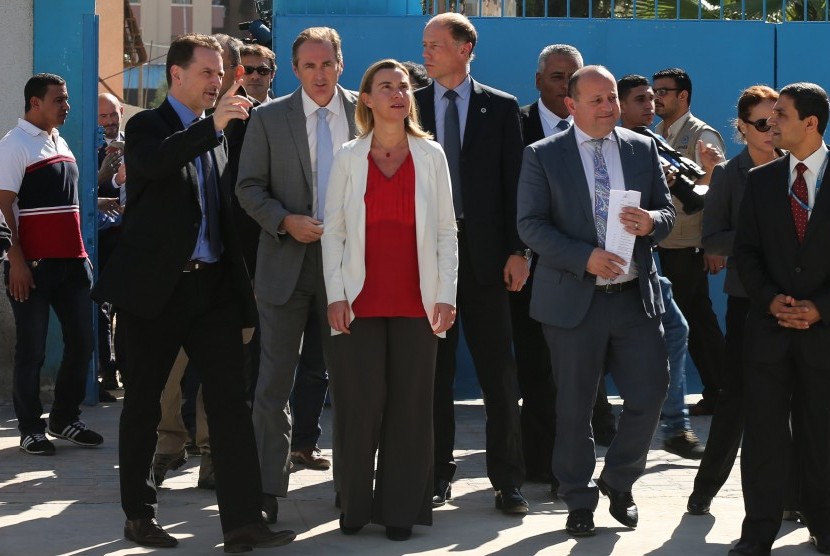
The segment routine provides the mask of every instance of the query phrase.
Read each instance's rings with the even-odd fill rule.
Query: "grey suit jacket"
[[[262,227],[257,254],[257,265],[254,289],[257,298],[275,305],[283,305],[296,288],[307,244],[298,242],[289,235],[279,233],[279,227],[286,216],[292,214],[312,216],[313,192],[313,180],[305,117],[300,87],[291,94],[266,103],[252,111],[241,153],[236,191],[241,207]],[[354,115],[357,98],[355,93],[338,86],[338,92],[342,99],[349,125],[349,137],[355,137]]]
[[[749,171],[755,166],[748,151],[746,147],[738,156],[716,166],[711,177],[709,189],[706,195],[706,209],[703,215],[703,245],[706,252],[713,255],[728,256],[724,291],[729,295],[743,297],[747,295],[738,275],[736,263],[733,254],[733,245],[738,224],[738,217]]]
[[[540,256],[535,272],[529,316],[545,324],[567,328],[577,327],[584,319],[595,291],[595,276],[586,271],[587,260],[598,243],[589,190],[573,127],[569,131],[554,135],[530,145],[525,149],[518,190],[518,230],[523,241]],[[639,273],[639,283],[645,312],[650,318],[663,313],[663,306],[660,288],[651,251],[652,245],[666,237],[673,226],[675,213],[653,140],[619,127],[614,130],[620,143],[620,156],[626,189],[641,191],[641,207],[650,211],[655,223],[653,236],[636,238],[633,257]]]

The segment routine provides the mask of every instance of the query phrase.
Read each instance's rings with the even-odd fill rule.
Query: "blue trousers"
[[[667,278],[662,276],[659,278],[665,310],[661,318],[668,355],[669,363],[669,383],[667,396],[662,408],[662,418],[661,427],[666,439],[680,432],[691,428],[687,408],[685,403],[686,387],[685,367],[687,352],[689,327],[687,322],[673,298],[672,291],[672,282]]]

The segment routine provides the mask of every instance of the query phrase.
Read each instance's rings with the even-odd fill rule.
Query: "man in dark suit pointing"
[[[674,221],[674,211],[653,140],[615,126],[620,115],[615,78],[602,66],[588,66],[577,71],[570,80],[566,103],[575,123],[569,130],[526,147],[518,191],[518,227],[522,238],[540,258],[535,271],[530,315],[541,322],[550,351],[557,390],[557,444],[553,459],[553,471],[560,484],[558,494],[568,507],[567,531],[574,536],[594,535],[593,512],[598,503],[598,487],[611,498],[611,515],[628,527],[636,527],[639,517],[631,493],[632,485],[644,470],[649,445],[657,424],[668,384],[667,357],[659,317],[664,308],[650,247],[669,233]],[[596,483],[592,479],[596,459],[590,421],[598,383],[605,369],[611,373],[625,402],[616,437],[608,449],[602,473]],[[627,261],[605,249],[606,234],[618,219],[635,239],[628,272],[623,267]],[[611,215],[608,205],[612,188],[640,191],[640,204]]]
[[[178,544],[156,521],[157,497],[151,474],[162,391],[179,349],[183,348],[201,374],[217,485],[216,492],[226,552],[241,552],[255,547],[278,546],[293,541],[293,531],[272,532],[262,523],[260,511],[261,482],[250,415],[243,391],[241,327],[251,325],[255,309],[252,291],[233,226],[231,210],[232,185],[226,177],[227,147],[223,131],[232,119],[247,119],[251,101],[237,94],[238,82],[217,102],[224,72],[220,46],[214,37],[194,34],[181,36],[171,43],[166,61],[169,95],[159,108],[135,115],[127,125],[126,164],[130,169],[122,237],[92,294],[97,301],[113,303],[126,330],[127,381],[119,435],[119,458],[122,507],[127,517],[124,533],[127,538],[144,546],[169,547]],[[212,115],[205,118],[205,111],[216,106]]]

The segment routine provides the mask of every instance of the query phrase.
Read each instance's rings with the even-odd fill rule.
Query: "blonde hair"
[[[367,136],[374,128],[374,117],[372,111],[362,100],[362,93],[371,94],[373,81],[376,74],[380,71],[386,69],[397,69],[404,73],[409,81],[409,73],[406,67],[395,59],[385,59],[374,63],[366,70],[361,81],[355,115],[355,123],[361,137]],[[404,120],[405,131],[410,135],[421,138],[432,138],[431,134],[423,130],[420,126],[417,105],[413,97],[411,86],[407,93],[410,98],[410,107],[408,116]]]

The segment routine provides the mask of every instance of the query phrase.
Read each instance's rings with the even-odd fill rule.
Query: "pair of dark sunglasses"
[[[771,127],[768,123],[768,118],[761,118],[753,122],[754,121],[742,120],[746,123],[753,126],[756,130],[762,133],[769,131]]]
[[[258,67],[244,65],[244,70],[246,75],[250,75],[256,71],[259,75],[265,77],[270,75],[274,72],[270,67],[264,66],[256,66]]]

